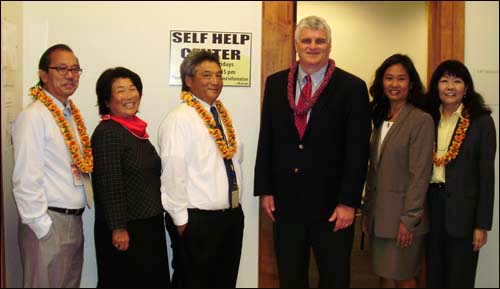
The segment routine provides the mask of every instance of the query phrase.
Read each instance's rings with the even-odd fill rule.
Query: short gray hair
[[[297,24],[295,32],[295,42],[298,43],[300,39],[300,33],[303,29],[320,30],[324,29],[327,33],[327,43],[331,43],[331,30],[328,24],[323,18],[316,16],[309,16],[305,18],[304,18]]]
[[[181,64],[180,68],[180,72],[182,83],[182,91],[189,91],[189,87],[187,85],[185,80],[187,76],[192,77],[195,75],[195,68],[204,61],[208,61],[216,63],[220,67],[221,67],[218,55],[205,50],[194,50],[188,54]]]

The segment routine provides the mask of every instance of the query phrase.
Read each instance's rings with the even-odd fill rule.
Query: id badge
[[[235,189],[237,190],[233,190],[231,194],[231,200],[232,208],[237,208],[239,205],[239,189]]]
[[[83,178],[81,173],[78,169],[75,164],[71,164],[71,167],[74,184],[76,186],[83,186]]]

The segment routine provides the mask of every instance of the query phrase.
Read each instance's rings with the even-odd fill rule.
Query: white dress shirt
[[[223,158],[216,145],[213,137],[209,132],[207,126],[194,109],[183,102],[165,118],[160,125],[159,134],[160,157],[162,161],[161,190],[162,206],[172,217],[175,225],[179,226],[188,223],[188,208],[194,208],[206,210],[216,210],[229,208],[228,179]],[[232,158],[240,192],[239,196],[241,201],[242,186],[241,169],[240,164],[242,160],[242,144],[237,137],[237,152]],[[198,98],[209,115],[211,115],[209,105]],[[225,126],[223,131],[227,133]]]
[[[13,192],[22,222],[30,227],[39,239],[46,235],[50,229],[52,221],[47,212],[48,206],[72,209],[79,209],[84,207],[87,202],[83,185],[75,185],[71,167],[72,159],[60,129],[50,112],[42,102],[35,101],[22,111],[15,121],[12,128],[12,137],[14,148]],[[69,105],[65,106],[46,91],[45,92],[63,112],[66,108],[70,112]]]

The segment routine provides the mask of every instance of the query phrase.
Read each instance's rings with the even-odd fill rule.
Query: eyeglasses
[[[76,67],[72,68],[64,67],[60,66],[62,67],[48,67],[48,69],[53,69],[57,71],[57,73],[58,73],[63,76],[65,75],[70,71],[72,75],[77,74],[77,75],[81,75],[83,71],[84,70],[79,67]]]

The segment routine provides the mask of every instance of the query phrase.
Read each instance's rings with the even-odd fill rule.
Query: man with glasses
[[[82,214],[86,204],[92,205],[92,194],[89,177],[93,165],[89,138],[79,111],[69,98],[77,89],[82,70],[74,53],[67,45],[59,44],[51,47],[42,55],[39,64],[39,84],[30,90],[34,101],[22,111],[15,121],[12,130],[15,164],[13,175],[13,191],[21,221],[19,227],[19,242],[24,273],[24,287],[45,287],[49,288],[72,287],[79,287],[83,262],[83,241]]]

